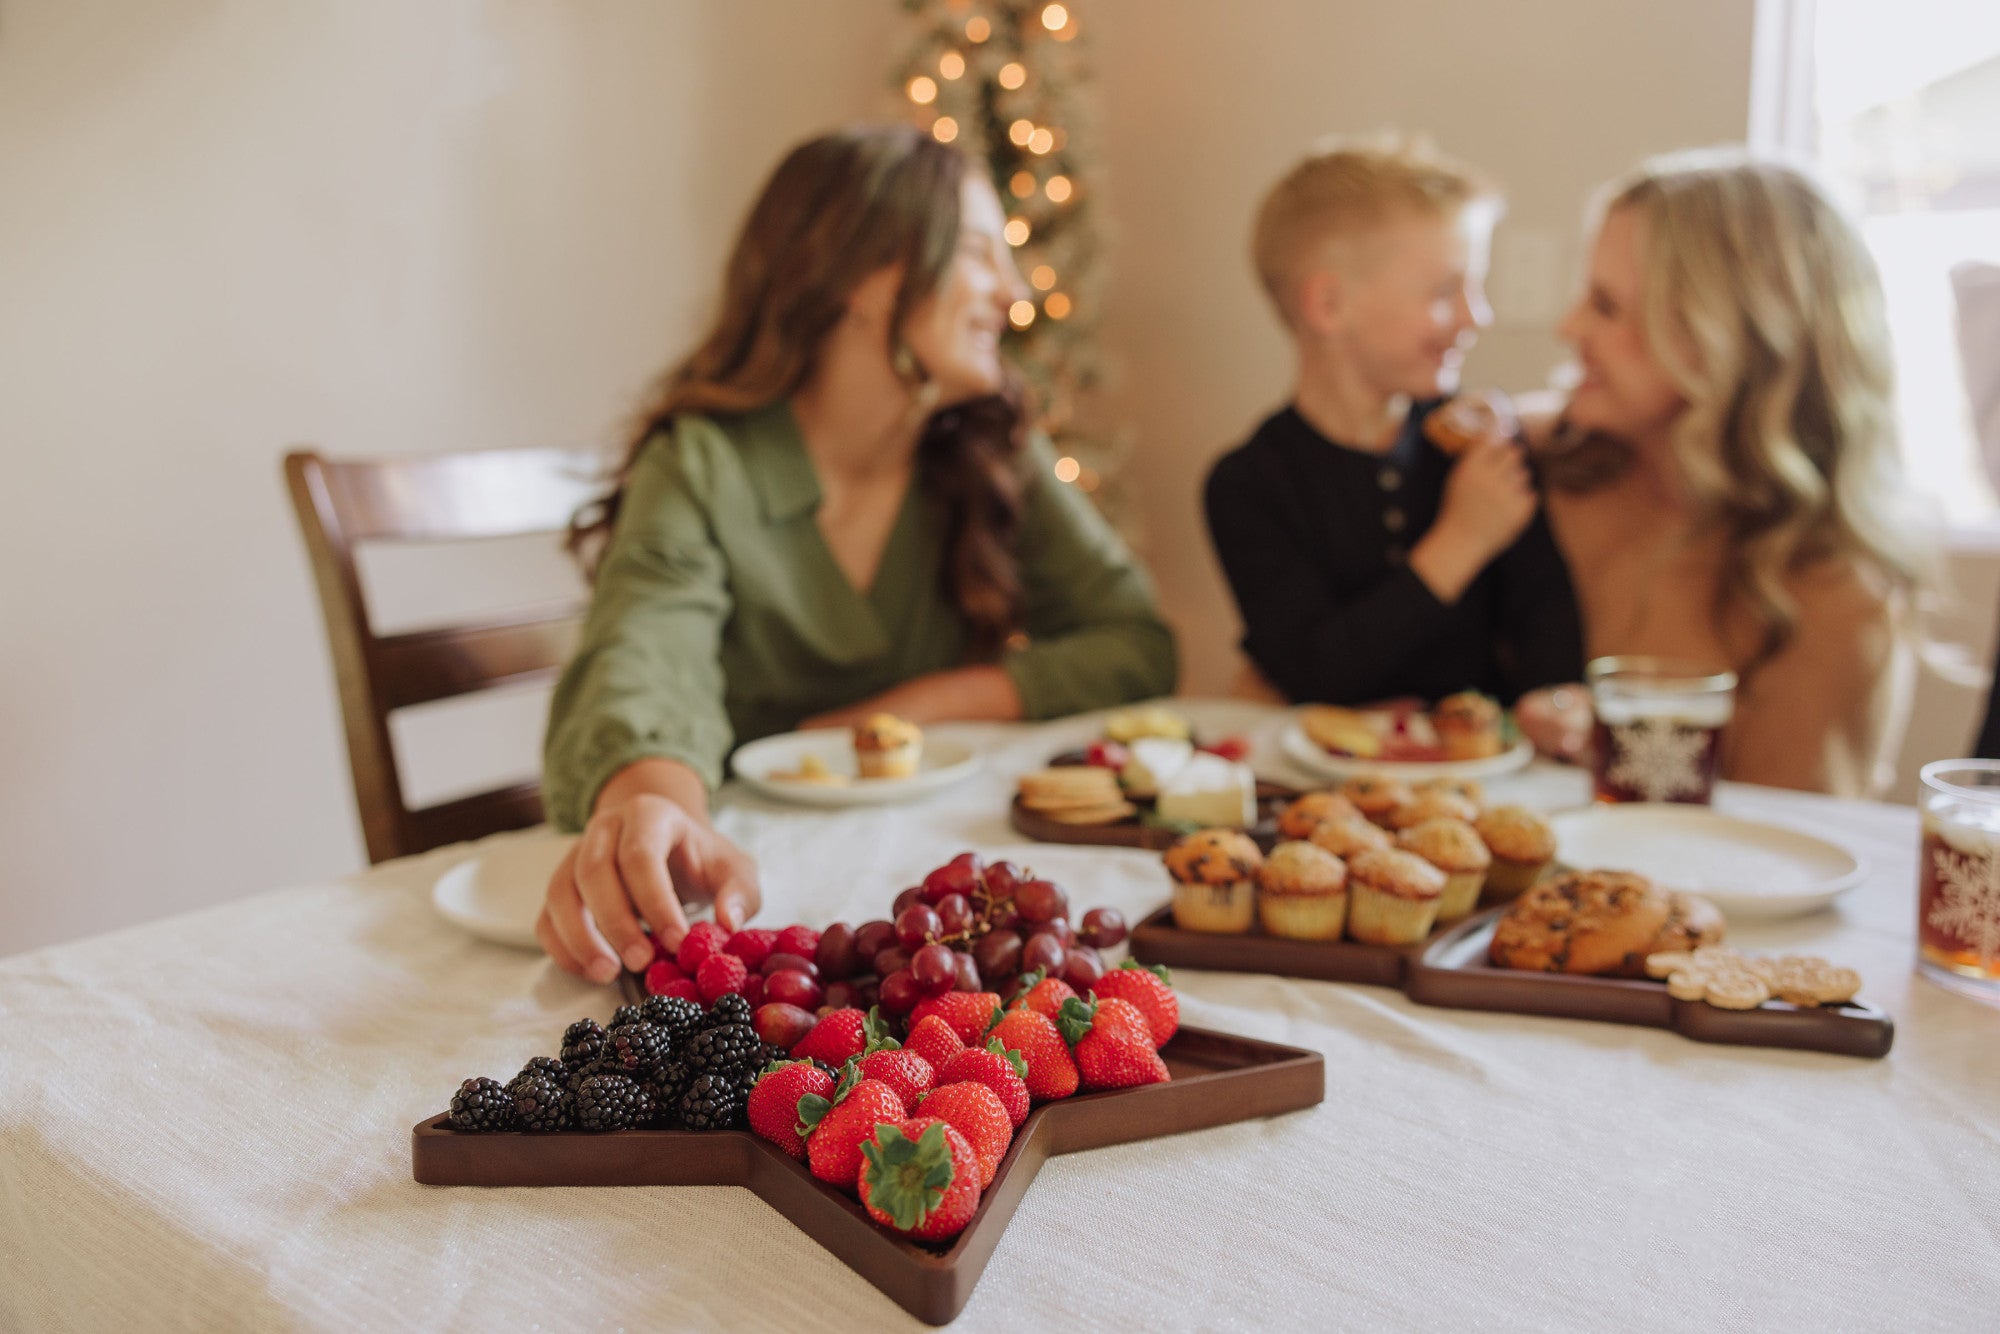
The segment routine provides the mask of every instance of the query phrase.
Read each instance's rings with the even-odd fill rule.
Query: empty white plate
[[[475,935],[504,944],[540,949],[534,929],[552,873],[576,837],[538,829],[484,841],[471,857],[452,866],[435,883],[432,895],[434,905],[443,916]]]
[[[1477,759],[1454,761],[1388,761],[1333,755],[1310,739],[1296,719],[1287,724],[1280,739],[1285,756],[1311,772],[1329,779],[1343,779],[1366,774],[1413,781],[1433,778],[1482,779],[1512,772],[1527,766],[1535,756],[1532,745],[1524,739],[1497,755]]]
[[[1664,887],[1701,894],[1732,918],[1781,918],[1818,910],[1861,881],[1866,869],[1853,852],[1803,832],[1723,814],[1705,807],[1673,804],[1634,804],[1592,807],[1553,817],[1559,861],[1575,868],[1627,870],[1646,875]]]
[[[926,737],[918,773],[908,778],[859,778],[849,730],[828,728],[797,732],[760,739],[740,747],[730,759],[735,775],[755,791],[780,801],[822,807],[845,807],[884,804],[918,799],[968,778],[980,768],[979,755],[966,743],[936,736]],[[839,785],[783,780],[774,775],[798,771],[801,763],[809,755],[817,757],[827,770],[848,780]]]

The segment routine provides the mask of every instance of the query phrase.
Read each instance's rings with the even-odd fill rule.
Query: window
[[[1982,462],[1962,368],[1952,270],[1969,260],[2000,264],[2000,4],[1950,0],[1759,0],[1752,141],[1807,156],[1855,214],[1881,271],[1897,362],[1899,423],[1913,478],[1959,526],[2000,525],[2000,505]]]

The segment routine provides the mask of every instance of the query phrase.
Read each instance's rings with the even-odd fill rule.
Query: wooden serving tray
[[[1351,941],[1303,941],[1269,935],[1253,924],[1251,931],[1239,934],[1197,932],[1183,929],[1176,925],[1170,903],[1151,913],[1134,928],[1130,940],[1130,955],[1143,963],[1212,970],[1258,973],[1401,988],[1415,954],[1423,948],[1372,945]]]
[[[464,1133],[450,1129],[443,1114],[420,1123],[412,1131],[412,1176],[421,1184],[487,1186],[740,1185],[748,1188],[915,1317],[935,1326],[950,1322],[963,1308],[1041,1164],[1052,1156],[1201,1129],[1313,1107],[1324,1099],[1324,1058],[1312,1051],[1184,1026],[1160,1051],[1173,1076],[1167,1083],[1081,1095],[1036,1108],[1022,1124],[970,1224],[942,1250],[923,1246],[878,1226],[855,1199],[819,1180],[775,1145],[746,1131],[635,1130],[611,1133]]]
[[[1604,1021],[1668,1029],[1695,1041],[1818,1051],[1868,1058],[1885,1057],[1894,1042],[1894,1022],[1886,1012],[1861,1000],[1819,1007],[1801,1007],[1773,999],[1754,1010],[1736,1011],[1673,997],[1662,981],[1534,972],[1494,967],[1488,961],[1488,949],[1499,909],[1471,917],[1435,937],[1412,960],[1402,988],[1411,999],[1427,1005]]]
[[[1017,792],[1010,806],[1010,823],[1016,831],[1035,841],[1063,844],[1129,847],[1157,851],[1166,849],[1182,835],[1178,830],[1143,823],[1138,814],[1110,823],[1084,825],[1066,824],[1025,806]],[[1259,780],[1255,790],[1258,821],[1244,831],[1267,853],[1279,839],[1275,819],[1284,806],[1301,794],[1298,789]],[[1052,757],[1050,767],[1069,767],[1084,763],[1085,751],[1068,751]],[[1153,798],[1127,798],[1143,812],[1153,807]]]

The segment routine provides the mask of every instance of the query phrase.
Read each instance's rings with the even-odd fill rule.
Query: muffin
[[[1248,836],[1237,830],[1218,828],[1189,833],[1170,846],[1162,858],[1175,884],[1173,911],[1176,924],[1186,930],[1214,933],[1244,933],[1252,926],[1255,909],[1255,878],[1265,861],[1260,850]]]
[[[1271,935],[1293,939],[1329,941],[1339,939],[1345,923],[1348,903],[1346,866],[1340,858],[1310,843],[1293,841],[1275,845],[1258,874],[1258,910],[1263,929]]]
[[[1359,853],[1393,847],[1393,839],[1387,832],[1358,815],[1350,817],[1330,819],[1317,826],[1308,837],[1310,842],[1336,856],[1349,860]]]
[[[1458,794],[1436,790],[1413,794],[1410,800],[1390,811],[1383,824],[1394,833],[1436,819],[1448,819],[1469,823],[1477,818],[1478,808],[1475,803]]]
[[[1340,789],[1340,794],[1348,799],[1365,818],[1382,825],[1394,810],[1409,801],[1413,795],[1408,785],[1399,780],[1375,775],[1361,775],[1348,780]]]
[[[1434,818],[1401,830],[1397,845],[1416,854],[1447,875],[1437,915],[1439,923],[1454,921],[1471,913],[1477,905],[1492,856],[1470,822],[1455,818]]]
[[[1589,975],[1643,975],[1646,957],[1669,918],[1670,899],[1644,876],[1628,872],[1596,870],[1566,873],[1532,887],[1507,908],[1497,923],[1489,949],[1490,961],[1498,967]]]
[[[1346,798],[1330,791],[1307,792],[1287,805],[1278,817],[1277,826],[1280,836],[1287,840],[1306,840],[1317,826],[1332,819],[1361,818],[1358,809]]]
[[[912,776],[918,771],[924,738],[921,728],[890,713],[875,713],[853,728],[853,742],[859,775],[864,778],[903,778]]]
[[[1446,760],[1454,761],[1486,758],[1500,754],[1504,748],[1501,727],[1501,709],[1495,700],[1477,692],[1468,691],[1449,696],[1439,701],[1429,715]]]
[[[1435,922],[1447,879],[1446,874],[1414,854],[1390,848],[1362,852],[1349,862],[1349,918],[1346,931],[1355,940],[1373,944],[1404,946],[1418,944],[1428,936]]]
[[[1512,438],[1519,431],[1519,420],[1508,397],[1495,390],[1474,394],[1461,394],[1435,409],[1424,419],[1423,434],[1441,451],[1453,459],[1481,440]]]
[[[1475,808],[1484,807],[1485,795],[1482,784],[1476,779],[1452,777],[1439,777],[1419,781],[1412,786],[1413,793],[1419,797],[1432,792],[1453,793],[1472,803]]]
[[[1476,831],[1493,856],[1482,897],[1488,902],[1504,902],[1518,896],[1543,876],[1556,851],[1554,832],[1548,822],[1536,813],[1520,806],[1499,806],[1486,811],[1474,822]]]
[[[1707,899],[1685,892],[1667,891],[1668,913],[1666,921],[1643,952],[1647,955],[1662,953],[1691,953],[1700,948],[1722,944],[1725,933],[1725,921],[1722,913]],[[1642,966],[1638,971],[1626,971],[1620,975],[1646,976]]]

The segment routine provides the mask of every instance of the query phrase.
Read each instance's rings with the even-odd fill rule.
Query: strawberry
[[[1025,1121],[1030,1109],[1030,1096],[1025,1080],[1027,1067],[1020,1055],[1003,1047],[997,1039],[990,1039],[985,1047],[968,1049],[951,1057],[938,1071],[939,1085],[968,1081],[980,1083],[992,1090],[1000,1100],[1013,1126],[1017,1128]]]
[[[737,931],[729,937],[723,947],[724,951],[741,959],[749,972],[756,973],[773,950],[778,933],[772,930],[746,928]]]
[[[850,1059],[861,1055],[879,1032],[879,1022],[871,1011],[868,1015],[856,1008],[848,1007],[827,1012],[809,1033],[793,1047],[790,1053],[794,1058],[819,1060],[837,1069]]]
[[[1066,1004],[1061,1016],[1062,1034],[1074,1044],[1076,1064],[1085,1087],[1092,1089],[1122,1088],[1169,1081],[1170,1073],[1152,1046],[1143,1016],[1133,1007],[1114,998],[1100,1002],[1072,1001]]]
[[[981,1191],[981,1167],[978,1155],[959,1132],[940,1119],[919,1117],[893,1125],[879,1125],[862,1147],[854,1186],[871,1216],[884,1226],[918,1240],[941,1241],[961,1232],[977,1209]]]
[[[858,1060],[857,1065],[864,1078],[883,1082],[894,1088],[902,1099],[906,1114],[913,1115],[921,1095],[935,1085],[935,1072],[932,1066],[915,1052],[895,1046],[892,1039],[884,1039],[884,1045],[875,1046]]]
[[[921,1056],[935,1069],[942,1066],[951,1056],[966,1049],[966,1044],[940,1015],[930,1014],[917,1021],[912,1027],[905,1045],[907,1049]]]
[[[898,1125],[906,1118],[900,1093],[881,1081],[862,1079],[852,1063],[848,1064],[832,1098],[807,1093],[798,1101],[799,1129],[807,1138],[808,1164],[814,1176],[850,1190],[856,1186],[862,1160],[862,1145],[872,1137],[878,1124]]]
[[[828,1099],[836,1090],[836,1080],[808,1060],[771,1063],[759,1077],[747,1099],[747,1115],[752,1131],[780,1146],[787,1154],[802,1162],[807,1158],[806,1140],[799,1129],[799,1103],[808,1094]]]
[[[676,962],[684,976],[695,977],[701,963],[711,955],[720,951],[729,937],[719,925],[710,921],[694,924],[682,941],[676,956]]]
[[[1076,997],[1076,991],[1061,979],[1045,976],[1038,971],[1029,975],[1033,979],[1026,990],[1016,998],[1011,1008],[1028,1008],[1055,1020],[1065,1001]]]
[[[658,958],[645,970],[644,977],[645,990],[650,997],[665,994],[665,988],[672,982],[685,980],[685,975],[671,959]]]
[[[1099,997],[1114,997],[1126,1000],[1137,1006],[1145,1015],[1156,1047],[1165,1045],[1177,1030],[1179,1019],[1178,1001],[1171,987],[1171,976],[1164,966],[1148,967],[1128,959],[1120,968],[1109,970],[1089,987],[1092,994]]]
[[[1013,1123],[997,1094],[983,1084],[970,1080],[934,1087],[919,1103],[919,1115],[941,1119],[959,1131],[973,1148],[980,1160],[982,1189],[991,1185],[1000,1163],[1006,1154],[1013,1136]]]
[[[997,993],[951,991],[919,1002],[910,1012],[910,1021],[913,1025],[932,1015],[938,1016],[956,1032],[964,1045],[972,1045],[981,1041],[1000,1010],[1000,998]]]
[[[1007,1014],[992,1031],[1003,1046],[1021,1054],[1026,1066],[1025,1083],[1032,1097],[1039,1101],[1064,1098],[1076,1092],[1079,1081],[1079,1072],[1068,1047],[1053,1021],[1037,1011],[1020,1009]]]
[[[748,972],[742,960],[732,955],[721,953],[715,953],[704,959],[696,971],[695,980],[704,1003],[712,1005],[722,994],[743,992],[748,979]]]
[[[821,933],[807,926],[795,924],[787,927],[777,933],[772,953],[789,953],[808,960],[815,959]]]

